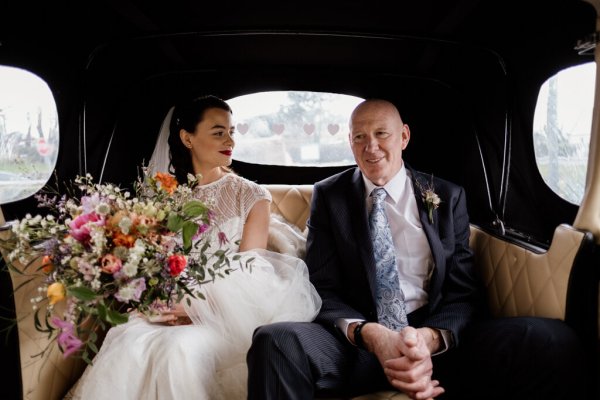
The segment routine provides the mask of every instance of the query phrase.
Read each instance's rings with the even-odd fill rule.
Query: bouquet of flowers
[[[47,207],[52,211],[46,216],[28,216],[13,224],[11,240],[2,244],[8,249],[10,262],[18,261],[22,267],[8,266],[18,273],[43,277],[43,283],[32,302],[36,329],[48,333],[49,337],[56,340],[65,357],[78,353],[89,364],[92,352],[97,353],[96,341],[98,328],[104,329],[128,321],[128,312],[134,310],[151,317],[187,297],[204,298],[200,290],[201,285],[228,274],[240,256],[230,256],[228,249],[223,246],[228,240],[215,224],[212,212],[206,205],[194,198],[193,193],[198,178],[190,175],[187,185],[178,185],[173,176],[160,173],[153,177],[147,176],[145,168],[144,175],[135,182],[134,195],[112,184],[94,184],[91,175],[76,178],[67,191],[69,195],[60,196],[57,190],[36,195],[40,207]]]

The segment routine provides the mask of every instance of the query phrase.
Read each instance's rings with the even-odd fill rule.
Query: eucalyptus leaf
[[[168,217],[167,223],[167,227],[170,231],[175,232],[177,232],[182,229],[183,224],[185,221],[183,218],[176,213],[170,213]]]
[[[185,216],[191,218],[198,217],[206,213],[208,209],[203,203],[197,200],[192,200],[183,205],[182,210]]]
[[[182,240],[183,239],[184,250],[187,254],[191,250],[192,244],[192,240],[193,236],[197,233],[198,229],[198,224],[194,222],[190,221],[185,221],[183,224]]]
[[[101,321],[107,321],[107,310],[106,306],[103,302],[99,302],[97,306],[98,315]]]
[[[84,286],[72,286],[67,288],[67,295],[73,296],[83,301],[91,301],[95,299],[97,295],[94,291]]]
[[[106,318],[108,322],[114,325],[117,325],[125,323],[128,321],[128,316],[127,314],[123,314],[119,312],[114,310],[108,309],[107,311]]]

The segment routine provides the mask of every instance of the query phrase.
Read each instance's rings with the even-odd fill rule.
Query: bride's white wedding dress
[[[237,269],[228,276],[201,287],[207,300],[194,300],[186,310],[193,321],[192,325],[170,326],[150,323],[141,317],[132,316],[127,323],[110,329],[99,352],[74,389],[74,399],[179,399],[246,399],[247,372],[245,359],[255,327],[278,321],[311,321],[320,309],[321,301],[309,280],[306,266],[301,259],[264,250],[239,253],[244,258],[255,257],[251,270]],[[206,202],[216,212],[220,229],[226,233],[233,250],[237,251],[236,241],[240,239],[246,216],[256,201],[270,198],[268,191],[256,184],[233,174],[228,174],[219,180],[198,189],[198,198]]]

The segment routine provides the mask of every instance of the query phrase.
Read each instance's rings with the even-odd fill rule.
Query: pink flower
[[[207,216],[208,224],[211,224],[215,217],[215,212],[209,209],[206,216]]]
[[[84,213],[90,213],[94,211],[96,206],[100,204],[101,200],[99,194],[97,193],[93,193],[92,195],[88,196],[83,196],[81,199],[81,203]]]
[[[71,236],[78,241],[83,243],[87,243],[90,239],[91,224],[95,224],[99,226],[104,225],[104,218],[100,216],[94,212],[90,213],[82,214],[77,217],[69,224]]]
[[[217,236],[218,236],[219,243],[220,247],[229,242],[229,241],[225,233],[223,232],[219,232]]]
[[[210,226],[207,224],[202,223],[202,224],[198,226],[198,229],[196,233],[193,237],[192,239],[194,240],[198,240],[202,234],[208,230]]]
[[[121,270],[122,266],[122,261],[117,257],[111,254],[107,254],[100,259],[101,266],[101,270],[106,273],[113,274]]]
[[[176,254],[178,255],[173,255],[169,256],[168,261],[167,259],[169,270],[170,275],[174,277],[179,275],[185,268],[187,264],[187,261],[184,255]]]
[[[78,260],[78,271],[83,275],[83,279],[88,282],[90,282],[94,280],[96,276],[96,271],[94,266],[88,262],[84,260]]]
[[[174,250],[177,244],[177,242],[174,236],[168,235],[162,235],[160,240],[160,244],[165,252],[170,252]]]
[[[57,337],[57,341],[62,350],[64,359],[77,351],[82,347],[83,343],[76,335],[74,331],[74,327],[73,323],[63,320],[57,317],[53,317],[50,322],[61,330]]]

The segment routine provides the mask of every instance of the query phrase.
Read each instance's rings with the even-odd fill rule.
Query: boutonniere
[[[438,208],[441,202],[442,202],[439,196],[435,192],[433,182],[433,174],[430,182],[425,184],[421,183],[418,179],[414,179],[416,184],[421,193],[421,197],[423,202],[427,208],[429,221],[433,224],[433,211]]]

